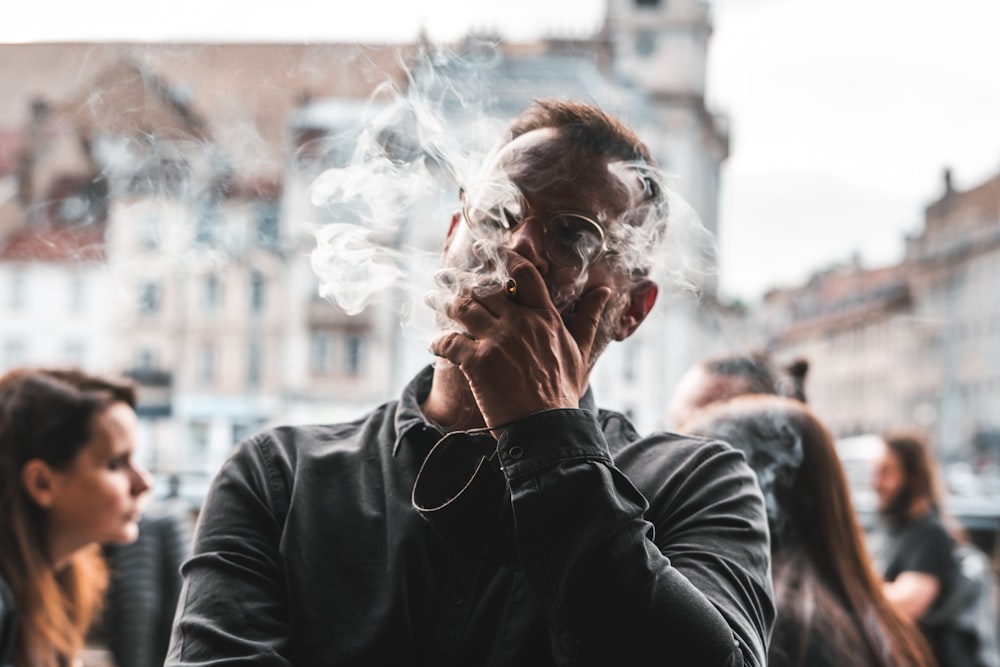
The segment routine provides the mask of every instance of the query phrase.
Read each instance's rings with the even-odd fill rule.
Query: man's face
[[[872,480],[872,487],[876,494],[878,511],[883,514],[904,515],[909,508],[909,496],[905,472],[898,455],[887,446],[883,445],[882,449],[875,462]]]
[[[492,241],[475,238],[462,220],[454,228],[446,252],[445,266],[461,266],[472,274],[487,274],[496,268],[491,261],[469,260],[502,248],[513,251],[531,261],[545,282],[553,302],[566,321],[570,320],[582,294],[598,285],[611,285],[616,295],[605,311],[594,349],[599,352],[608,341],[618,336],[618,319],[628,302],[628,279],[624,271],[614,264],[613,253],[586,267],[567,267],[553,260],[552,241],[546,234],[546,225],[556,213],[567,212],[581,214],[599,223],[613,246],[617,233],[621,233],[622,218],[634,201],[641,197],[638,182],[629,183],[608,169],[609,161],[584,155],[554,129],[541,129],[524,134],[502,148],[484,171],[484,181],[513,187],[522,197],[525,205],[520,224]]]

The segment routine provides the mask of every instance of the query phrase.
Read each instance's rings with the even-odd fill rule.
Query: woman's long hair
[[[39,458],[55,469],[67,469],[90,438],[94,418],[112,403],[123,402],[135,407],[134,387],[70,370],[42,369],[17,369],[0,378],[0,544],[0,573],[12,592],[19,617],[18,631],[13,654],[15,664],[55,667],[60,661],[68,665],[83,646],[87,631],[98,612],[107,583],[106,569],[97,544],[76,552],[67,566],[56,571],[49,558],[45,514],[24,490],[20,472],[27,461]]]
[[[767,507],[772,539],[773,576],[778,617],[793,620],[791,627],[799,628],[797,664],[803,664],[812,637],[824,637],[824,646],[839,652],[835,665],[878,665],[882,667],[920,667],[934,664],[926,645],[915,626],[896,612],[886,598],[866,550],[850,496],[848,484],[829,432],[804,404],[789,398],[747,395],[707,407],[690,422],[689,431],[722,439],[744,452],[758,476]]]

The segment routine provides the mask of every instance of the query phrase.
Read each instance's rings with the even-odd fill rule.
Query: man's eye
[[[474,213],[473,220],[476,224],[488,229],[500,229],[509,230],[515,228],[520,222],[520,216],[517,210],[507,207],[496,206],[486,210],[479,210]]]
[[[522,216],[519,209],[505,208],[500,212],[500,216],[506,229],[512,230],[520,224]]]
[[[549,233],[555,241],[564,246],[576,248],[582,251],[591,251],[601,246],[601,238],[591,224],[579,218],[564,215],[551,219]]]
[[[107,467],[111,470],[118,470],[123,468],[128,465],[129,456],[120,456],[110,460]]]

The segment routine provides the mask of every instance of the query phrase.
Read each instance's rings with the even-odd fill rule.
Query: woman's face
[[[127,403],[113,403],[94,418],[90,439],[66,468],[52,471],[51,503],[46,507],[50,542],[51,556],[56,563],[89,543],[127,543],[136,540],[140,513],[140,499],[150,487],[151,480],[148,472],[133,460],[137,417],[134,411]]]

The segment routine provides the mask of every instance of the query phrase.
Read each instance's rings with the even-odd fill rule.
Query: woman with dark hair
[[[801,666],[862,667],[921,667],[935,664],[917,628],[895,610],[882,592],[881,585],[868,558],[843,471],[828,431],[806,406],[797,400],[765,395],[744,395],[706,407],[685,424],[686,431],[723,440],[743,451],[757,475],[765,500],[771,534],[772,572],[778,613],[767,656],[771,667]]]
[[[137,538],[140,498],[150,487],[149,474],[132,459],[135,437],[135,395],[132,386],[71,370],[19,369],[0,377],[0,605],[0,666],[63,667],[75,664],[85,641],[88,628],[98,612],[108,578],[99,550],[99,543],[129,543]]]

